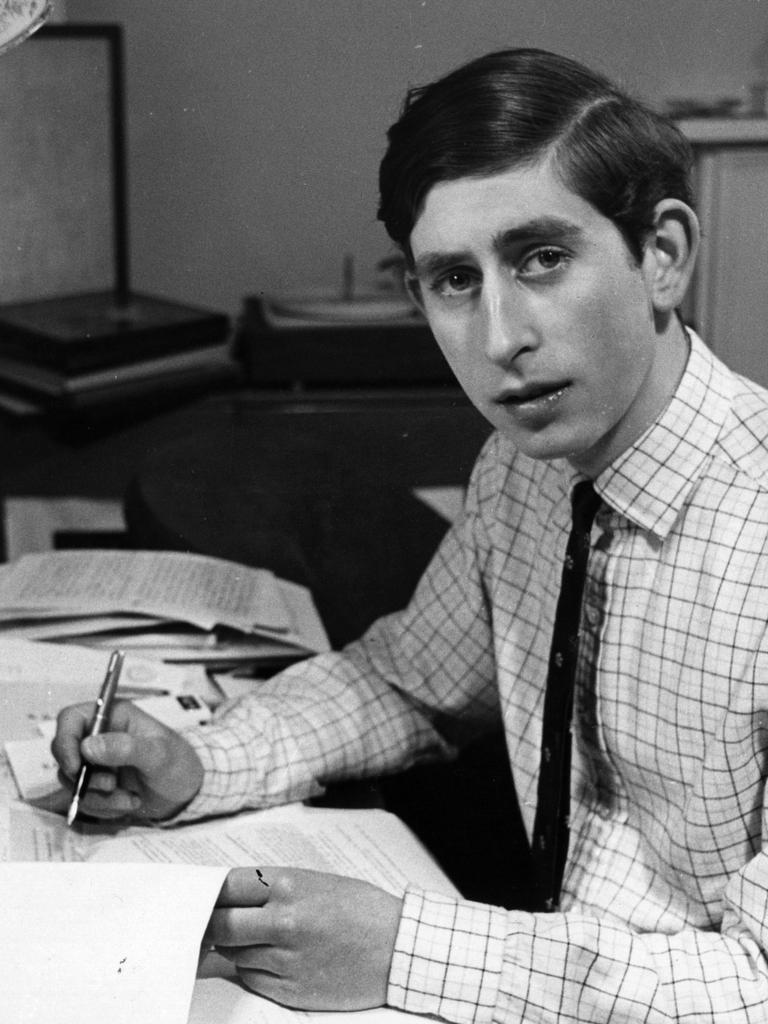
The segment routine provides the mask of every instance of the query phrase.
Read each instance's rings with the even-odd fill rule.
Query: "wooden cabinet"
[[[696,154],[695,176],[698,210],[702,226],[702,248],[692,288],[684,311],[686,318],[727,365],[768,387],[768,119],[755,120],[693,120],[680,122],[680,126],[694,146]]]

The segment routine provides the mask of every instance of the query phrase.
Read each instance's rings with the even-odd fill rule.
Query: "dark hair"
[[[409,90],[399,120],[388,130],[388,147],[379,169],[380,203],[378,214],[392,239],[409,255],[408,240],[429,190],[438,182],[497,173],[517,165],[532,164],[550,154],[564,184],[618,226],[636,260],[640,261],[647,232],[652,228],[654,207],[663,198],[676,198],[692,205],[690,174],[692,151],[684,136],[670,121],[617,88],[610,80],[567,58],[538,49],[509,49],[479,57],[433,83]]]

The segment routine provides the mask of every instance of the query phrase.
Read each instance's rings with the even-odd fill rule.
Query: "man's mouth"
[[[499,394],[496,400],[497,404],[519,408],[542,406],[558,401],[569,386],[569,382],[564,381],[528,385],[523,388],[508,390]]]

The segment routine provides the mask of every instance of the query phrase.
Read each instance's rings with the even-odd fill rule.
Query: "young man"
[[[382,164],[380,216],[407,257],[409,287],[469,397],[496,428],[473,470],[463,514],[447,535],[407,609],[378,623],[356,644],[297,666],[221,712],[211,727],[176,736],[125,703],[116,707],[111,734],[81,743],[89,707],[70,708],[61,715],[54,753],[70,777],[84,756],[118,771],[97,776],[83,808],[101,816],[143,815],[172,821],[307,798],[331,780],[396,771],[421,759],[442,756],[503,720],[519,803],[530,835],[535,835],[539,777],[552,756],[543,725],[550,651],[575,484],[591,480],[600,501],[590,536],[576,665],[570,774],[570,839],[560,895],[546,912],[510,911],[410,890],[402,901],[354,880],[262,865],[268,888],[248,869],[231,872],[209,933],[237,964],[245,984],[279,1001],[299,1006],[351,1008],[385,1004],[456,1021],[757,1021],[768,1016],[768,857],[763,851],[768,760],[768,394],[721,365],[676,314],[690,279],[699,235],[688,186],[690,150],[674,128],[583,67],[543,51],[520,50],[488,55],[409,97]]]

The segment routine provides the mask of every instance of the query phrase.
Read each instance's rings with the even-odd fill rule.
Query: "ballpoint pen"
[[[125,655],[123,651],[117,650],[111,654],[104,679],[96,703],[93,717],[87,732],[87,737],[99,735],[107,724],[111,707],[119,681]],[[74,822],[78,812],[79,802],[86,788],[91,771],[91,765],[84,760],[79,770],[67,816],[67,825],[71,826]]]

